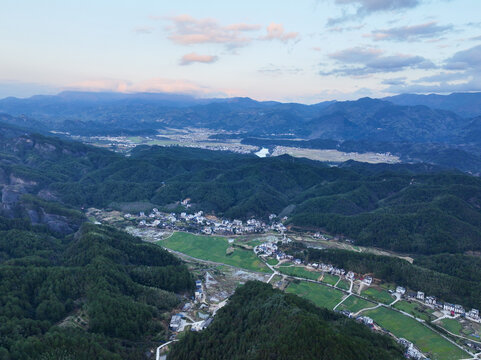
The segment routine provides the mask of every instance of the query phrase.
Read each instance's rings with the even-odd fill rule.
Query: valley
[[[453,314],[446,310],[424,302],[425,293],[411,295],[412,291],[378,279],[336,268],[331,265],[306,263],[288,256],[276,249],[279,244],[288,252],[296,247],[296,243],[312,243],[317,249],[321,243],[323,247],[339,248],[339,242],[326,235],[274,231],[268,227],[263,228],[260,233],[248,235],[210,236],[174,231],[171,224],[164,228],[162,224],[147,229],[140,217],[130,215],[127,220],[119,213],[115,224],[168,250],[188,263],[190,267],[202,280],[194,301],[187,306],[190,310],[179,313],[187,322],[177,331],[181,337],[184,330],[195,329],[197,323],[187,319],[196,318],[199,305],[214,317],[219,306],[223,306],[238,285],[254,279],[269,283],[275,287],[308,299],[318,306],[338,311],[348,317],[356,319],[378,332],[387,334],[402,342],[406,339],[410,357],[423,359],[423,354],[432,359],[451,360],[474,356],[481,349],[480,332],[475,330],[468,336],[459,335],[459,329],[453,335],[449,329],[455,329],[454,324],[447,327],[442,323],[449,320],[457,324],[470,323],[476,329],[481,323],[480,317],[468,318]],[[349,251],[355,252],[380,253],[377,249],[351,247]],[[113,218],[97,210],[97,220],[103,221]],[[268,246],[268,250],[256,252],[259,246]]]

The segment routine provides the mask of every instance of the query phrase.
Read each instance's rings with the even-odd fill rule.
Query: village
[[[335,284],[322,284],[325,286],[337,288],[337,284],[342,280],[347,280],[350,284],[349,289],[338,288],[350,296],[354,296],[368,300],[373,302],[373,298],[366,298],[361,291],[372,285],[374,280],[372,276],[365,276],[357,274],[352,271],[336,267],[331,264],[305,262],[280,250],[276,243],[270,242],[265,242],[255,247],[253,251],[256,255],[261,257],[266,261],[273,259],[279,261],[277,265],[269,267],[277,274],[281,275],[285,278],[294,278],[322,283],[311,279],[302,279],[302,276],[282,275],[282,266],[290,263],[292,267],[303,268],[310,273],[318,273],[320,279],[327,274],[335,276],[340,279]],[[397,302],[404,300],[411,302],[416,302],[423,306],[432,310],[439,317],[432,322],[435,322],[444,319],[455,319],[462,318],[476,323],[481,324],[481,319],[479,315],[479,310],[474,308],[468,311],[461,305],[444,302],[433,296],[427,295],[422,291],[408,291],[405,287],[397,285],[387,291],[393,296],[392,302],[388,304],[377,302],[375,307],[382,306],[387,306],[391,308]],[[379,325],[370,317],[361,315],[362,310],[355,312],[347,310],[338,310],[336,309],[345,299],[335,306],[333,310],[368,326],[374,330],[386,333],[394,337],[406,350],[405,354],[407,358],[418,359],[426,359],[427,357],[411,342],[403,338],[399,338]],[[477,352],[481,351],[481,342],[468,341],[464,344]],[[427,322],[404,311],[395,309],[398,311],[422,323]],[[359,291],[356,294],[353,290],[355,281],[357,282]],[[317,233],[316,237],[324,236]],[[279,282],[278,287],[282,287],[281,282]]]
[[[310,282],[342,292],[342,300],[333,307],[334,311],[353,319],[377,331],[391,335],[404,347],[406,357],[414,359],[427,359],[422,351],[412,342],[385,329],[370,316],[369,311],[381,307],[390,309],[415,320],[434,331],[431,326],[446,320],[471,322],[475,324],[481,324],[481,320],[478,309],[466,309],[463,305],[450,303],[426,293],[421,289],[407,289],[401,285],[390,284],[391,288],[384,291],[392,297],[390,301],[383,303],[366,295],[369,288],[378,289],[380,279],[375,279],[369,274],[357,274],[349,269],[343,269],[327,263],[306,262],[296,257],[288,250],[295,236],[288,231],[283,223],[288,218],[271,214],[267,220],[251,219],[244,221],[236,219],[225,219],[206,214],[202,211],[192,211],[190,199],[184,199],[178,203],[186,210],[181,212],[164,212],[154,207],[150,212],[118,213],[118,218],[128,225],[127,231],[148,241],[160,243],[174,233],[183,233],[223,239],[225,235],[231,250],[233,245],[251,252],[273,272],[267,276],[245,271],[242,275],[251,274],[244,278],[229,275],[233,280],[230,285],[219,281],[208,271],[202,272],[197,280],[194,296],[186,300],[182,308],[173,314],[168,327],[172,334],[170,340],[175,342],[184,331],[202,331],[209,326],[218,310],[224,306],[238,285],[253,279],[267,282],[284,291],[293,286],[293,281]],[[418,304],[432,313],[433,319],[429,322],[396,306],[401,301]],[[366,308],[353,310],[342,305],[348,297],[361,299],[369,302]],[[450,333],[464,341],[464,345],[476,352],[481,352],[481,342]],[[267,239],[253,246],[248,246],[238,240],[247,236],[248,238]],[[321,240],[325,242],[331,239],[325,234],[318,232],[309,234],[311,240]],[[334,277],[338,280],[329,283],[325,282],[326,277]],[[343,239],[346,244],[353,244],[353,240]],[[457,346],[451,339],[440,333],[439,334]],[[348,286],[343,288],[340,283],[346,281]],[[173,251],[177,255],[183,256],[182,252]],[[200,259],[186,258],[195,262]],[[100,210],[96,210],[99,219]]]
[[[277,215],[273,214],[269,215],[269,223],[253,218],[244,221],[236,219],[220,219],[212,215],[204,215],[204,211],[174,213],[165,213],[154,207],[149,214],[141,211],[137,214],[126,213],[123,217],[127,220],[131,220],[138,221],[137,226],[142,227],[153,227],[174,231],[186,231],[208,235],[240,235],[258,233],[265,233],[269,231],[275,231],[281,233],[285,232],[286,228],[281,221],[277,221]],[[190,199],[186,198],[179,203],[187,210],[191,208]],[[287,220],[287,217],[282,217],[282,221]]]

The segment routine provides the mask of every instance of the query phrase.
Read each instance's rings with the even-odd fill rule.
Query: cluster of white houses
[[[416,299],[425,303],[426,304],[438,309],[446,311],[451,313],[451,315],[462,315],[473,320],[478,321],[480,320],[479,313],[479,309],[471,309],[470,311],[466,311],[462,305],[439,301],[433,296],[425,296],[424,292],[419,291],[417,292],[408,292],[407,297],[411,299]]]
[[[177,229],[178,226],[182,227],[185,223],[190,229],[194,228],[207,235],[215,234],[226,235],[239,235],[253,233],[263,233],[272,230],[282,233],[286,232],[286,227],[280,222],[275,221],[275,215],[270,216],[271,223],[267,224],[260,220],[254,218],[244,221],[236,219],[232,220],[226,219],[218,219],[212,216],[204,216],[203,211],[199,211],[192,214],[185,212],[179,214],[173,213],[165,213],[161,212],[155,207],[150,214],[146,215],[144,211],[136,215],[128,213],[124,215],[124,219],[139,219],[139,226],[146,227],[156,227],[172,229]],[[190,203],[185,203],[187,199],[181,202],[184,206],[189,207]]]

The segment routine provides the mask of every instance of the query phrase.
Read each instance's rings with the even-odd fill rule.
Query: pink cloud
[[[267,35],[266,35],[260,39],[265,40],[278,40],[284,42],[295,39],[299,37],[299,33],[297,32],[292,32],[286,33],[282,24],[271,23],[271,24],[267,26]]]
[[[180,61],[180,65],[189,65],[196,62],[201,63],[210,64],[215,62],[219,59],[218,58],[217,56],[207,55],[201,55],[193,52],[183,56]]]
[[[145,92],[160,93],[177,93],[188,94],[200,97],[222,97],[236,93],[236,90],[230,89],[226,89],[214,88],[183,79],[152,78],[143,81],[133,82],[124,80],[108,79],[97,79],[85,80],[69,84],[62,89],[65,90],[75,90],[99,92],[100,91],[109,91],[127,93]]]
[[[185,45],[215,43],[224,44],[230,47],[236,47],[243,46],[251,42],[254,39],[246,34],[250,32],[259,30],[261,25],[240,23],[232,24],[225,26],[221,26],[216,20],[208,18],[202,19],[196,19],[189,15],[185,14],[169,18],[171,25],[165,28],[170,34],[169,39],[178,44]]]

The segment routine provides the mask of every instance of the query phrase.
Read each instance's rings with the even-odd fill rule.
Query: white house
[[[373,279],[371,278],[373,277],[367,276],[361,281],[364,283],[368,285],[371,285]]]
[[[423,301],[425,297],[425,296],[424,292],[418,291],[417,294],[416,298],[419,300]]]
[[[398,286],[396,288],[396,293],[398,293],[402,295],[404,295],[406,293],[406,289],[404,287]]]

